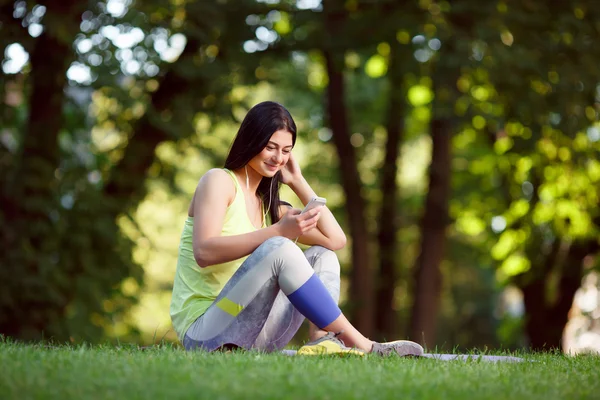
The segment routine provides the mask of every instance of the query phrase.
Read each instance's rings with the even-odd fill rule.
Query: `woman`
[[[279,200],[280,183],[288,185],[305,205],[316,195],[303,176],[291,152],[296,140],[296,126],[289,112],[282,106],[273,102],[263,102],[253,107],[244,118],[225,163],[225,169],[211,169],[200,179],[191,203],[181,240],[170,312],[175,329],[186,350],[201,348],[208,351],[231,347],[253,348],[269,351],[281,349],[290,341],[306,317],[310,322],[309,333],[310,341],[299,350],[298,354],[344,353],[364,354],[370,352],[381,354],[420,355],[423,351],[420,345],[407,341],[384,343],[372,342],[355,329],[341,312],[337,304],[340,290],[339,263],[333,251],[340,249],[347,243],[344,233],[327,207],[318,207],[304,213]],[[296,240],[311,247],[304,253],[295,245]]]

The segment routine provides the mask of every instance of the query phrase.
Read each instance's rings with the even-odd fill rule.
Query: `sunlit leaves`
[[[279,19],[274,23],[273,27],[276,32],[280,35],[283,36],[288,34],[292,31],[292,27],[291,22],[289,16],[289,14],[285,12],[280,12],[279,15]]]
[[[501,137],[495,141],[494,145],[494,149],[497,154],[500,155],[504,154],[513,147],[514,142],[512,138],[508,136],[503,136],[505,137]]]
[[[547,94],[552,90],[551,86],[547,83],[540,80],[533,80],[531,83],[531,88],[537,93],[543,96]]]
[[[401,44],[408,44],[410,41],[410,35],[408,31],[404,30],[399,30],[396,35],[396,40]]]
[[[124,135],[116,130],[114,122],[106,119],[103,123],[99,124],[92,128],[91,135],[92,143],[97,151],[106,153],[116,149],[120,146],[125,143],[126,139]],[[116,162],[116,158],[111,161]]]
[[[474,128],[480,130],[484,128],[486,124],[486,120],[483,116],[479,115],[477,115],[472,118],[472,124]]]
[[[408,93],[408,99],[411,105],[417,107],[426,105],[430,103],[433,99],[434,95],[430,88],[424,85],[418,84],[420,85],[415,85],[409,88]]]
[[[591,181],[591,182],[595,183],[600,181],[600,162],[596,159],[590,159],[587,163],[586,168],[587,174]]]
[[[375,54],[368,59],[365,65],[365,72],[369,77],[374,78],[378,78],[383,76],[387,73],[388,63],[386,58],[380,54]]]
[[[538,140],[537,145],[538,149],[542,154],[546,156],[548,160],[552,160],[556,159],[558,151],[556,144],[551,140],[549,139],[543,139],[539,141]]]
[[[491,250],[491,255],[497,260],[503,260],[509,257],[513,252],[521,247],[526,239],[528,235],[524,230],[506,229],[500,236],[498,240]]]
[[[329,81],[327,73],[325,68],[324,61],[321,57],[314,55],[309,63],[307,67],[308,69],[308,83],[310,87],[316,90],[323,90],[327,85]]]
[[[486,223],[473,212],[465,212],[458,216],[455,223],[458,231],[466,235],[471,236],[476,236],[484,232],[486,228]]]
[[[507,46],[512,46],[513,42],[514,42],[514,38],[511,32],[507,30],[506,30],[501,33],[501,42]]]
[[[527,156],[523,156],[517,161],[514,176],[516,182],[524,182],[529,178],[530,171],[534,164],[532,157]]]
[[[471,82],[468,76],[462,75],[457,81],[457,86],[458,90],[464,93],[467,93],[471,86]]]
[[[475,86],[471,89],[471,93],[474,99],[484,102],[485,101],[490,97],[490,89],[485,86],[481,85],[482,86]]]
[[[495,160],[493,156],[486,156],[470,160],[469,167],[468,171],[472,174],[477,175],[485,176],[489,176],[495,172],[497,168],[497,160]]]
[[[521,137],[525,139],[530,139],[532,133],[531,129],[516,121],[511,121],[506,123],[504,131],[510,136],[516,136]]]
[[[522,254],[512,254],[504,260],[500,266],[500,275],[506,277],[512,277],[526,272],[530,269],[531,265],[531,261],[527,257]]]
[[[467,128],[458,133],[453,136],[453,144],[455,148],[461,149],[465,149],[472,143],[476,140],[477,133],[474,129]]]
[[[359,67],[361,62],[361,59],[359,54],[355,52],[351,51],[345,54],[345,64],[347,68],[351,69],[355,69]]]

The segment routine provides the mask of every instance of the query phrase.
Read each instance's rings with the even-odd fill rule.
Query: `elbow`
[[[204,268],[209,265],[208,264],[205,259],[204,260],[201,256],[195,255],[194,257],[197,264],[200,268]]]
[[[200,268],[204,268],[210,265],[210,261],[207,256],[206,252],[201,249],[194,249],[194,258],[197,264]]]
[[[342,233],[339,237],[332,239],[331,244],[331,250],[335,251],[340,250],[344,248],[347,242],[346,236]]]

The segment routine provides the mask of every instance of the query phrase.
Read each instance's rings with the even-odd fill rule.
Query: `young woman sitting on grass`
[[[200,348],[208,351],[232,347],[270,351],[282,349],[293,337],[306,317],[310,323],[310,342],[299,349],[298,354],[347,353],[363,354],[371,352],[380,354],[419,355],[424,351],[420,345],[409,341],[379,343],[369,340],[350,324],[338,306],[340,287],[340,266],[334,251],[342,248],[346,242],[345,235],[331,212],[323,205],[304,213],[279,200],[280,183],[288,185],[305,206],[316,194],[305,179],[292,153],[296,138],[296,126],[289,112],[282,106],[273,102],[263,102],[253,107],[244,118],[225,163],[225,169],[211,169],[200,179],[189,208],[181,239],[170,310],[173,325],[186,350]],[[295,240],[311,247],[304,252],[295,244]]]

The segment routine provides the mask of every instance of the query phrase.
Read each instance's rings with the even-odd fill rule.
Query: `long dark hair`
[[[243,167],[266,147],[273,133],[279,130],[286,130],[292,134],[293,146],[296,140],[296,125],[289,111],[280,104],[270,101],[266,101],[256,105],[249,110],[242,123],[233,142],[225,163],[224,167],[230,170],[235,170]],[[263,177],[257,189],[258,196],[262,199],[263,205],[268,205],[271,223],[276,223],[279,219],[279,207],[280,203],[279,190],[281,183],[281,171],[279,171],[271,178]]]

